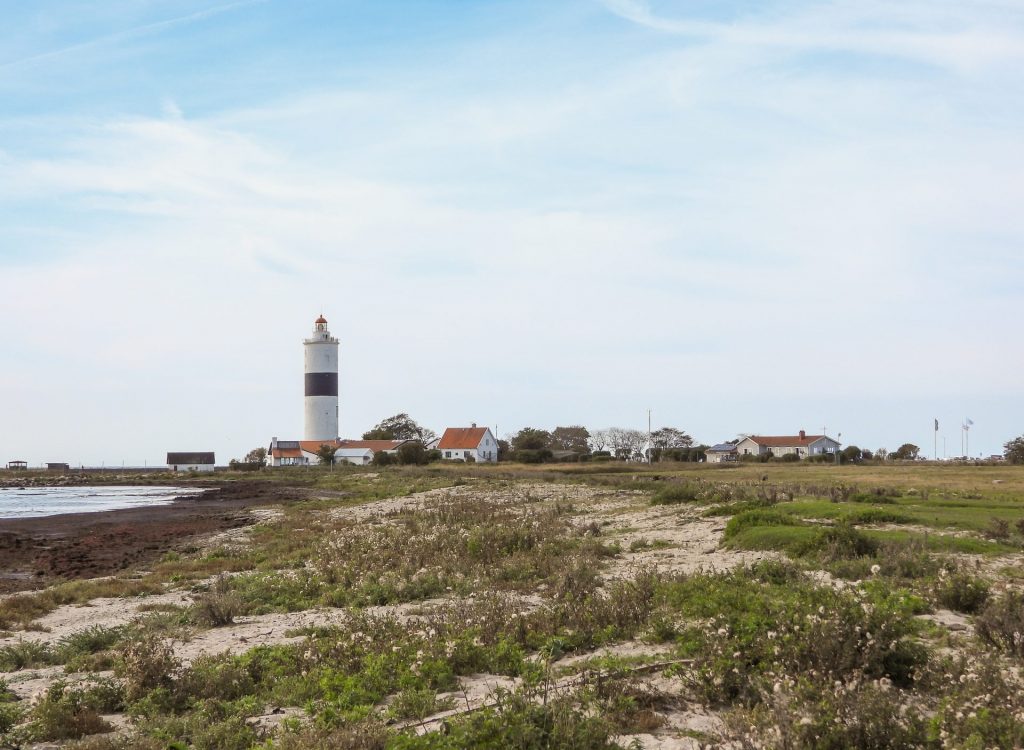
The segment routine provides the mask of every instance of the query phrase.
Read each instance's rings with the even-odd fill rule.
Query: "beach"
[[[286,494],[294,498],[294,490],[258,482],[234,482],[221,487],[212,487],[203,494],[179,498],[168,504],[95,512],[0,520],[0,594],[40,588],[57,579],[90,578],[115,574],[129,568],[142,566],[207,535],[253,523],[247,509],[281,502]]]

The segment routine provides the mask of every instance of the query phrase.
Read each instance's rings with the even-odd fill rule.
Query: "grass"
[[[136,748],[306,748],[609,747],[628,745],[630,735],[658,728],[665,710],[700,703],[726,718],[726,733],[701,742],[796,747],[937,747],[940,730],[955,747],[1015,746],[1024,742],[1024,691],[1009,664],[1019,664],[1020,603],[977,570],[962,571],[951,556],[967,553],[993,557],[1022,549],[1024,469],[1012,467],[758,465],[723,468],[682,464],[651,467],[613,464],[562,466],[442,466],[272,472],[240,477],[323,491],[284,507],[279,520],[250,529],[246,546],[170,553],[143,578],[69,584],[0,602],[0,622],[22,627],[61,603],[79,603],[98,595],[134,596],[231,572],[196,592],[197,605],[143,607],[145,619],[125,628],[84,630],[47,649],[16,643],[0,651],[0,666],[61,664],[87,669],[116,668],[116,688],[64,685],[36,705],[0,699],[0,734],[7,745],[28,744],[14,724],[54,738],[60,725],[95,732],[97,714],[114,706],[133,717],[130,737],[98,735],[82,740],[81,750]],[[622,507],[676,524],[700,515],[729,517],[723,542],[736,549],[776,550],[794,559],[723,573],[685,575],[626,568],[620,556],[614,579],[602,575],[621,552],[613,520]],[[294,632],[295,642],[182,662],[166,642],[190,630],[227,624],[240,613],[302,610],[316,605],[346,608],[340,624]],[[406,727],[447,706],[463,679],[482,674],[518,680],[515,691],[495,693],[492,704],[447,720],[446,731],[417,735]],[[357,522],[346,508],[411,492],[466,485],[472,492]],[[592,485],[622,501],[597,519],[584,504],[534,490],[534,483]],[[968,612],[982,635],[951,634],[919,617],[937,605]],[[271,705],[303,708],[302,716],[263,737],[252,721]],[[655,655],[595,657],[598,647],[656,645]],[[669,660],[676,688],[661,693],[643,675],[663,673]],[[631,552],[664,547],[668,542],[646,540],[635,523]],[[824,570],[847,580],[841,588],[823,585],[809,573]],[[404,603],[403,616],[374,608]],[[553,689],[557,680],[572,680],[571,688]]]

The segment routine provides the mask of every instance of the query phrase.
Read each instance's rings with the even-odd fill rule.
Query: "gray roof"
[[[193,464],[204,465],[211,465],[215,464],[215,452],[167,452],[167,465],[189,465]]]
[[[729,443],[724,443],[720,444],[717,444],[706,450],[706,452],[731,452],[736,450],[736,445]]]

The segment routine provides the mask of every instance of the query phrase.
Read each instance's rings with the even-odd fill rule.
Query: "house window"
[[[464,458],[468,459],[470,456],[470,451],[466,450],[468,451],[464,451]]]
[[[451,451],[446,451],[445,454],[445,458],[451,458]]]

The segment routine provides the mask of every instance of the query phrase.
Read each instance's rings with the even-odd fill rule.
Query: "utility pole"
[[[652,463],[652,451],[653,447],[651,441],[651,409],[648,409],[648,431],[647,452],[648,464]]]

